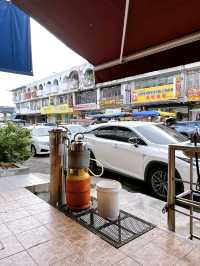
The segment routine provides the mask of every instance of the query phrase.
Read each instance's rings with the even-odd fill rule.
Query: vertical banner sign
[[[189,71],[187,74],[187,100],[190,101],[199,101],[200,99],[200,75],[199,71],[195,71]]]
[[[30,18],[23,12],[9,1],[4,0],[0,0],[0,71],[4,71],[28,75],[32,75],[32,64],[31,45],[30,22]]]

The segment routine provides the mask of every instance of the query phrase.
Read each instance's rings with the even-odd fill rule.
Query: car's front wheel
[[[31,153],[34,158],[37,154],[36,149],[34,145],[31,145]]]
[[[163,200],[167,200],[168,184],[168,171],[167,166],[157,166],[150,168],[150,169],[148,173],[148,186],[150,190],[150,192],[158,198]],[[180,179],[180,182],[176,182],[176,194],[183,192],[183,184]],[[176,177],[177,178],[178,178],[177,174]]]

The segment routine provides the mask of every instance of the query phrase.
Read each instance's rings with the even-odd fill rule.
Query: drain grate
[[[102,217],[98,215],[96,207],[97,207],[97,200],[94,198],[92,198],[92,207],[88,210],[78,212],[72,211],[67,208],[65,208],[62,210],[65,214],[78,222],[92,232],[96,234],[116,248],[120,247],[134,239],[151,230],[155,227],[153,224],[149,223],[122,210],[120,212],[118,219],[115,221],[111,221]]]

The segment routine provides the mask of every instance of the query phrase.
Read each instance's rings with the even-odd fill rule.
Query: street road
[[[122,184],[124,189],[131,192],[138,192],[146,194],[148,194],[145,183],[141,181],[136,180],[131,178],[129,178],[120,174],[113,173],[111,172],[105,171],[103,177],[117,180]],[[39,155],[41,156],[33,157],[32,157],[27,161],[25,163],[26,166],[30,167],[30,172],[35,172],[39,173],[48,174],[50,173],[50,163],[49,156],[45,155]]]

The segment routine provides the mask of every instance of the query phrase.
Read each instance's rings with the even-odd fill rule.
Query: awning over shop
[[[146,111],[134,112],[132,113],[133,117],[151,117],[156,116],[171,117],[175,117],[176,115],[176,113],[170,112],[157,111],[153,110],[148,110],[150,111]]]
[[[109,119],[114,118],[118,118],[131,116],[131,113],[125,112],[118,112],[114,113],[103,113],[103,114],[101,113],[90,116],[94,119],[98,119],[107,118]]]
[[[62,114],[73,113],[73,108],[71,108],[67,105],[69,104],[63,104],[61,105],[53,106],[53,105],[42,107],[40,111],[42,115],[43,114]]]
[[[133,117],[151,117],[158,116],[161,114],[157,111],[155,111],[151,110],[153,111],[148,111],[134,112],[132,113]]]
[[[58,1],[22,0],[13,0],[13,2],[37,20],[60,39],[67,45],[94,65],[96,70],[96,82],[102,82],[125,77],[142,73],[194,62],[200,60],[200,21],[199,16],[200,4],[200,0],[169,0],[165,1],[153,0],[119,0],[109,1],[103,0],[99,1],[89,0],[82,1],[76,0],[70,1],[62,0]]]
[[[98,114],[91,116],[95,119],[108,118],[113,118],[122,117],[126,115],[124,113],[123,115],[120,111],[120,113],[106,114]]]
[[[23,74],[32,75],[32,62],[31,49],[30,28],[30,20],[28,16],[18,8],[9,1],[4,0],[0,0],[0,71],[12,72],[17,73]]]
[[[175,113],[171,112],[165,112],[161,111],[149,110],[150,111],[146,111],[134,112],[132,113],[133,117],[152,117],[156,116],[171,117],[175,117],[176,115]]]

